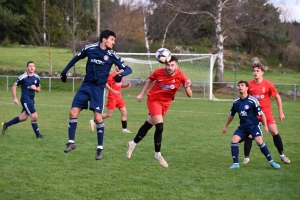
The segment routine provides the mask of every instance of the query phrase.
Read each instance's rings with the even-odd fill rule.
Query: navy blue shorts
[[[263,136],[262,132],[260,128],[260,125],[254,125],[256,126],[246,127],[248,128],[242,127],[239,126],[235,132],[234,131],[234,135],[238,135],[241,139],[241,141],[244,141],[250,134],[252,137],[252,139],[256,139],[254,138],[258,136]]]
[[[83,109],[87,109],[88,107],[88,103],[90,103],[90,105],[89,109],[93,111],[95,111],[102,114],[104,109],[105,95],[105,88],[100,87],[96,85],[90,84],[82,84],[81,86],[74,97],[72,104],[72,107],[82,108]]]
[[[36,112],[36,110],[34,106],[34,102],[28,101],[29,102],[25,102],[21,100],[22,108],[21,114],[22,113],[25,111],[27,115],[30,115]]]

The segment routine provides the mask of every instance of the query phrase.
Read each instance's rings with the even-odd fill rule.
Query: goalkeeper
[[[106,83],[112,66],[114,63],[120,69],[125,70],[114,77],[115,82],[121,82],[122,77],[132,73],[131,69],[112,49],[115,43],[116,35],[113,31],[105,30],[100,35],[100,42],[87,45],[69,62],[61,74],[61,78],[62,82],[66,82],[67,77],[66,74],[68,70],[74,66],[76,62],[87,57],[88,57],[86,65],[86,74],[81,86],[74,97],[69,115],[69,119],[68,132],[69,140],[64,151],[66,154],[76,148],[75,141],[75,136],[77,125],[77,119],[79,114],[83,109],[87,109],[89,103],[89,109],[93,111],[94,115],[94,120],[96,124],[96,129],[98,144],[96,151],[95,159],[98,160],[102,159],[103,153],[104,127],[102,116],[104,105],[104,99]]]

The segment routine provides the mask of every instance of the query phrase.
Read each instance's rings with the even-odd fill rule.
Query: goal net
[[[184,71],[186,75],[192,82],[193,98],[203,98],[213,100],[213,68],[216,57],[216,55],[212,54],[174,54],[173,55],[177,57],[179,61],[179,68]],[[155,53],[117,53],[132,69],[133,73],[127,76],[126,77],[125,81],[130,81],[132,85],[130,90],[122,90],[124,94],[133,93],[135,89],[140,88],[140,90],[136,90],[135,94],[139,94],[147,79],[150,74],[156,69],[160,67],[165,67],[165,65],[158,62],[155,58]],[[177,92],[175,98],[179,97],[186,97],[184,89],[181,87]]]

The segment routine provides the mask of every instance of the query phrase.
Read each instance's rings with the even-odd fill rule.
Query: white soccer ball
[[[168,49],[164,48],[161,48],[156,51],[156,56],[155,56],[158,62],[162,63],[163,64],[164,64],[170,61],[171,57],[171,53]]]

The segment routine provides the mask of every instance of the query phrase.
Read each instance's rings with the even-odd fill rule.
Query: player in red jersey
[[[122,78],[121,82],[115,82],[114,78],[116,74],[120,73],[120,72],[119,68],[115,65],[115,71],[111,72],[107,80],[106,87],[109,90],[107,104],[106,103],[107,112],[102,114],[103,119],[111,117],[113,113],[115,108],[119,109],[121,113],[121,117],[122,131],[124,133],[131,133],[127,128],[127,112],[126,105],[122,97],[122,88],[126,88],[131,86],[131,82],[125,83],[124,82],[124,78]],[[94,120],[90,120],[90,125],[93,132],[94,129],[94,124],[95,126]]]
[[[147,81],[141,93],[137,96],[137,100],[141,102],[146,91],[151,87],[150,91],[148,92],[147,105],[149,112],[148,118],[145,122],[140,128],[134,139],[127,144],[128,150],[126,156],[129,160],[135,147],[146,135],[149,130],[155,125],[154,141],[155,153],[155,158],[159,163],[162,167],[167,168],[168,164],[161,155],[160,151],[161,147],[163,128],[163,118],[167,111],[176,92],[182,84],[188,97],[192,97],[191,82],[186,76],[184,72],[178,69],[178,59],[174,56],[172,56],[170,61],[166,63],[165,68],[158,68],[149,76]]]
[[[280,155],[281,161],[289,165],[290,161],[284,154],[282,140],[278,132],[276,122],[272,113],[271,97],[274,97],[276,101],[278,109],[278,116],[281,123],[285,117],[283,112],[282,105],[282,101],[280,96],[273,83],[263,78],[264,71],[264,66],[260,63],[255,63],[252,67],[253,70],[254,80],[249,82],[249,94],[254,97],[258,100],[264,113],[266,117],[269,130],[273,137],[273,141]],[[252,137],[245,140],[244,146],[244,150],[245,158],[243,163],[247,164],[250,160],[249,157],[252,145]]]

